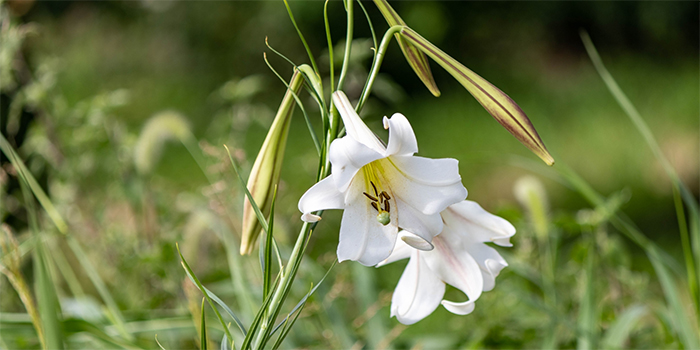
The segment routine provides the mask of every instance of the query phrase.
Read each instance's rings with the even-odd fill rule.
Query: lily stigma
[[[412,128],[405,116],[396,112],[391,118],[383,117],[383,127],[389,130],[389,138],[386,147],[359,117],[343,92],[338,91],[333,94],[333,101],[340,114],[348,135],[332,141],[329,151],[331,174],[310,188],[299,201],[299,210],[303,213],[302,220],[313,223],[321,218],[313,212],[330,209],[343,209],[337,253],[339,261],[354,260],[368,266],[374,266],[388,257],[393,249],[400,229],[410,231],[415,235],[402,237],[405,242],[416,249],[433,250],[432,239],[444,229],[440,212],[450,205],[462,201],[467,195],[458,171],[458,161],[454,159],[433,159],[415,156],[418,151],[416,138]]]

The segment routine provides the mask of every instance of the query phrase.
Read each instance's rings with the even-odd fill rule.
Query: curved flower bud
[[[398,240],[395,248],[390,257],[377,266],[384,265],[405,258],[410,258],[408,265],[400,279],[392,298],[391,315],[396,317],[402,324],[414,324],[430,314],[441,304],[450,312],[460,315],[466,315],[474,310],[475,302],[483,291],[490,291],[495,285],[495,278],[507,264],[497,251],[483,243],[491,242],[501,246],[511,246],[509,240],[515,233],[515,228],[507,221],[486,211],[473,201],[464,201],[448,207],[441,215],[444,222],[444,230],[432,240],[435,247],[432,251],[419,251],[408,246],[405,242],[413,235],[409,232],[401,232],[402,240]],[[455,302],[442,299],[444,295],[446,282],[467,294],[468,300],[463,302]]]
[[[289,86],[252,168],[247,183],[247,187],[260,210],[265,216],[269,215],[274,186],[278,183],[289,129],[295,104],[293,95],[301,90],[303,79],[299,71],[295,70],[290,82]],[[240,254],[251,254],[262,227],[247,196],[244,196],[242,231],[242,239],[240,249]]]
[[[402,38],[409,42],[429,56],[445,69],[449,73],[474,96],[481,105],[504,127],[514,136],[547,164],[552,166],[554,161],[531,122],[521,108],[506,94],[489,82],[463,65],[408,27],[404,27],[400,33]]]
[[[432,249],[431,239],[442,231],[443,223],[439,213],[447,207],[464,199],[467,194],[458,172],[458,162],[454,159],[432,159],[414,156],[418,149],[415,135],[407,119],[398,113],[389,118],[384,118],[384,128],[389,130],[389,140],[386,147],[361,120],[344,94],[340,91],[333,93],[333,101],[341,115],[348,135],[332,142],[329,151],[331,174],[310,188],[299,201],[299,210],[303,213],[302,220],[313,223],[319,219],[313,212],[329,209],[344,209],[340,230],[340,241],[337,251],[339,261],[354,260],[371,267],[387,258],[394,247],[399,228],[415,233],[416,239],[406,241],[417,249]]]
[[[424,53],[397,33],[395,37],[402,51],[404,56],[411,67],[419,78],[434,96],[440,96],[440,92],[434,80],[427,57]],[[406,24],[398,14],[389,4],[386,0],[373,0],[390,27],[397,25],[407,26]]]

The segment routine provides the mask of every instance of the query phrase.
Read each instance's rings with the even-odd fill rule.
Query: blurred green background
[[[247,173],[286,88],[264,63],[263,52],[285,80],[291,75],[292,67],[265,47],[266,36],[270,45],[299,65],[308,59],[281,1],[133,1],[115,2],[12,1],[3,3],[13,23],[29,30],[12,65],[12,78],[3,77],[1,129],[48,192],[107,283],[129,322],[162,320],[173,327],[138,333],[142,344],[152,344],[154,331],[169,348],[195,347],[196,334],[187,309],[188,298],[174,245],[178,241],[199,277],[245,316],[248,307],[231,285],[230,259],[238,260],[239,268],[256,270],[256,258],[227,258],[223,234],[237,241],[242,196],[221,144],[229,145]],[[483,294],[473,315],[460,317],[441,310],[408,330],[389,317],[390,295],[405,265],[401,262],[376,270],[345,263],[337,265],[292,332],[288,347],[446,347],[537,348],[556,332],[555,347],[574,347],[576,339],[577,298],[587,249],[596,251],[598,306],[596,329],[600,336],[629,305],[646,305],[651,310],[630,332],[625,347],[678,347],[652,309],[660,294],[650,266],[640,249],[602,222],[591,227],[580,218],[592,208],[578,193],[538,173],[537,158],[502,128],[458,83],[435,64],[431,66],[443,96],[434,98],[411,71],[396,44],[391,44],[372,98],[363,112],[367,124],[385,139],[380,117],[401,111],[414,126],[422,156],[456,158],[470,199],[513,222],[518,229],[512,249],[499,249],[515,262],[499,276],[495,291]],[[676,257],[682,255],[670,180],[593,68],[580,40],[579,30],[587,30],[610,71],[652,129],[665,155],[697,198],[700,180],[699,4],[693,2],[457,2],[399,1],[392,3],[410,27],[511,96],[529,116],[555,160],[569,165],[605,196],[622,191],[622,210],[651,238]],[[283,244],[294,240],[300,224],[295,203],[314,180],[318,158],[299,110],[291,127],[277,206],[278,240]],[[517,179],[533,173],[545,184],[550,233],[560,254],[555,257],[557,300],[552,302],[527,276],[527,271],[544,272],[530,218],[513,193]],[[312,258],[299,277],[300,296],[321,276],[334,257],[340,213],[329,212],[313,236],[309,250]],[[323,1],[293,1],[289,4],[323,72],[329,72],[323,18]],[[371,62],[371,32],[361,11],[356,10],[353,66],[345,90],[352,100],[358,97]],[[21,239],[29,226],[18,183],[5,166],[2,218]],[[178,136],[178,128],[191,130],[199,144],[209,181],[182,143],[164,141]],[[149,117],[164,111],[180,115],[163,135],[145,135],[142,131]],[[344,39],[346,22],[342,2],[329,2],[331,34],[335,45]],[[0,331],[8,347],[38,347],[30,331]],[[23,313],[22,303],[3,279],[1,313]],[[373,3],[363,1],[379,38],[388,27]],[[321,128],[314,105],[306,93],[302,98],[317,130]],[[77,274],[88,295],[99,298],[82,273]],[[20,96],[27,101],[13,117],[11,103]],[[67,284],[58,279],[59,297],[69,300]],[[73,346],[97,346],[100,342],[78,338]],[[335,58],[339,66],[343,46],[337,45]],[[148,170],[134,166],[140,156]],[[451,289],[448,298],[464,298]],[[67,263],[79,266],[69,255]],[[2,49],[10,52],[8,39]]]

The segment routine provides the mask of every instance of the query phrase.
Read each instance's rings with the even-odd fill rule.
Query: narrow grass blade
[[[282,331],[271,348],[274,350],[278,349],[282,342],[286,337],[301,313],[305,304],[305,300],[299,307],[297,311],[291,313],[287,316],[283,322],[284,327],[283,327]],[[289,318],[293,313],[293,318],[289,319]]]
[[[40,240],[37,244],[36,249],[33,255],[34,259],[35,287],[35,293],[37,297],[39,314],[44,332],[45,344],[47,349],[64,349],[63,338],[63,334],[60,317],[60,308],[54,285],[47,265],[47,255],[45,250],[44,243]]]
[[[270,285],[272,273],[272,254],[273,238],[274,216],[274,212],[275,204],[277,196],[277,185],[275,185],[272,201],[269,219],[269,224],[265,241],[263,272],[263,299],[267,298],[271,291],[271,287]]]
[[[624,348],[624,342],[628,339],[630,334],[641,319],[648,314],[648,309],[643,305],[633,305],[622,312],[610,326],[601,342],[601,347],[607,349],[620,349]]]
[[[586,250],[587,254],[585,264],[586,264],[584,272],[585,276],[582,280],[584,281],[583,292],[579,304],[577,349],[581,350],[590,349],[594,349],[598,347],[596,343],[596,306],[594,292],[595,294],[595,280],[594,276],[595,256],[595,242],[593,237],[589,237],[589,246]]]
[[[207,328],[206,327],[205,307],[205,302],[206,298],[202,298],[201,306],[201,310],[200,333],[200,349],[203,350],[207,350],[208,348]]]
[[[685,348],[691,349],[700,348],[700,342],[697,331],[692,328],[695,323],[690,320],[693,315],[689,314],[689,308],[685,307],[683,300],[676,284],[667,267],[680,275],[683,271],[675,262],[675,260],[662,250],[635,227],[628,218],[616,213],[609,213],[611,222],[613,226],[637,244],[644,250],[656,273],[664,293],[665,299],[670,311],[674,316],[672,324],[679,340]],[[592,204],[599,208],[606,208],[604,198],[596,192],[577,174],[563,164],[554,168],[559,171],[560,175],[577,191]]]
[[[224,309],[234,321],[244,336],[245,336],[247,332],[244,326],[240,320],[233,312],[219,297],[209,290],[206,287],[202,286],[203,289],[199,289],[204,293],[216,303]],[[190,271],[186,271],[187,275],[190,280],[197,285],[197,282],[194,275],[190,274]]]
[[[220,346],[220,350],[231,350],[232,348],[229,344],[228,339],[226,335],[224,335],[221,342]]]
[[[156,333],[155,336],[155,340],[157,344],[161,350],[166,350],[161,344],[158,340],[157,335]]]
[[[273,298],[273,293],[270,293],[264,301],[250,326],[249,331],[244,340],[241,346],[241,350],[245,350],[249,348],[254,339],[253,338],[258,332],[258,328],[261,325],[267,311],[267,309],[271,302]],[[279,278],[275,280],[276,285]]]
[[[283,0],[284,3],[291,21],[296,30],[298,35],[302,42],[306,50],[311,63],[315,72],[320,72],[317,66],[311,50],[306,41],[294,18],[293,14],[287,0]]]
[[[110,318],[113,322],[122,336],[129,341],[133,341],[133,336],[126,330],[124,317],[117,305],[109,290],[97,271],[92,262],[88,259],[87,255],[78,241],[71,235],[66,236],[66,240],[74,255],[78,260],[87,275],[105,303],[109,312]]]
[[[213,309],[217,317],[224,329],[225,334],[227,335],[229,339],[234,339],[231,335],[227,325],[224,321],[221,315],[207,292],[204,292],[204,287],[196,277],[191,269],[187,263],[179,248],[179,244],[176,244],[177,251],[181,259],[181,263],[190,278],[193,279],[198,288],[202,291],[211,308]]]
[[[307,300],[318,288],[323,282],[329,274],[330,272],[336,264],[337,259],[329,268],[321,279],[296,305],[289,313],[290,314],[274,328],[270,334],[271,337],[288,319],[290,315],[295,313],[299,309],[303,307]]]
[[[72,236],[68,235],[68,226],[46,194],[14,150],[1,133],[0,136],[0,150],[8,157],[22,179],[27,184],[42,207],[47,213],[59,232],[65,236],[68,244],[95,287],[106,304],[120,333],[128,340],[132,340],[133,337],[125,331],[124,324],[124,318],[101,278],[76,240]]]
[[[687,187],[680,179],[672,165],[665,156],[653,135],[651,130],[638,111],[616,82],[603,63],[589,35],[585,31],[581,31],[580,35],[592,63],[613,96],[637,129],[673,183],[673,192],[682,243],[688,276],[688,280],[696,309],[696,313],[700,313],[700,267],[696,264],[700,264],[700,212],[697,201]],[[691,228],[692,250],[683,208],[677,203],[680,196],[689,209]]]
[[[673,327],[681,343],[685,349],[700,349],[700,334],[697,329],[693,329],[694,322],[691,322],[691,316],[689,312],[692,308],[686,307],[676,284],[666,267],[661,260],[656,249],[650,249],[647,254],[653,266],[663,290],[670,311],[673,316],[671,319]]]
[[[489,82],[478,75],[441,50],[407,26],[401,32],[401,37],[413,44],[438,63],[472,94],[483,107],[504,127],[514,136],[547,164],[552,165],[554,161],[529,119],[522,110],[511,98]]]
[[[441,94],[434,80],[427,57],[419,48],[408,40],[397,33],[395,36],[406,60],[419,78],[433,95],[437,97]],[[389,4],[386,0],[373,0],[390,27],[397,25],[406,26],[406,24],[398,14]],[[375,46],[376,48],[376,39]]]
[[[90,322],[80,319],[67,319],[63,321],[63,330],[66,335],[79,334],[87,334],[93,338],[102,342],[110,347],[115,347],[127,349],[140,349],[142,348],[130,342],[111,336],[100,327]],[[156,337],[156,342],[159,344]]]
[[[41,187],[28,170],[21,159],[4,136],[0,132],[0,149],[8,158],[17,171],[20,176],[29,186],[32,192],[46,212],[59,231],[61,233],[65,235],[68,231],[68,226],[46,194]]]

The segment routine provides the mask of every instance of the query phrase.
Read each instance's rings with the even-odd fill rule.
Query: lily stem
[[[361,94],[359,101],[355,109],[358,114],[363,107],[371,91],[374,82],[384,58],[384,56],[392,37],[397,33],[401,31],[404,27],[403,25],[397,25],[390,27],[384,35],[375,55],[373,63],[366,83]]]

